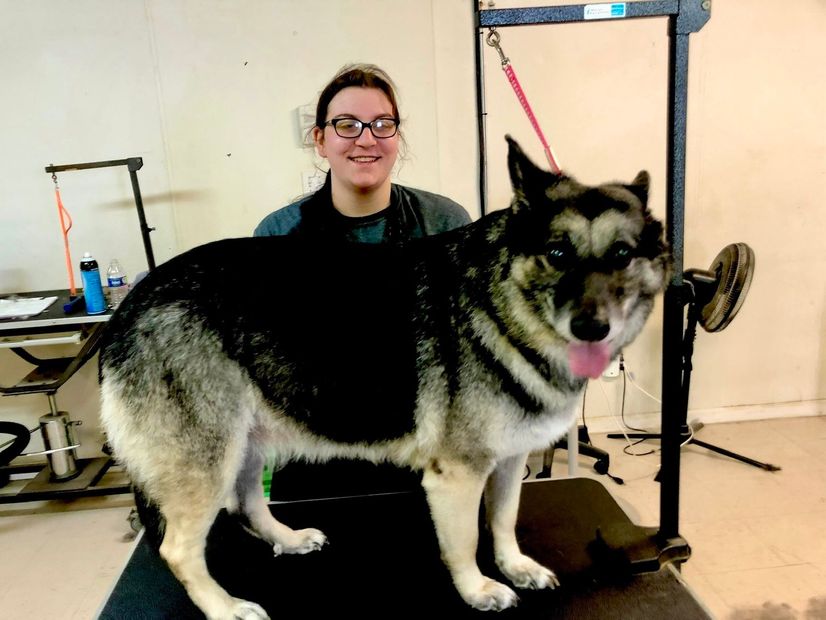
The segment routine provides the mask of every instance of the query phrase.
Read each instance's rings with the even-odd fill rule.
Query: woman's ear
[[[324,140],[324,132],[322,128],[315,126],[312,130],[312,135],[316,150],[317,154],[321,157],[326,158],[326,150]]]

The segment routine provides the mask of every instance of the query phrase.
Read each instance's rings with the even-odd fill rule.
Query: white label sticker
[[[609,4],[597,4],[585,5],[584,10],[584,20],[600,19],[626,18],[626,3],[611,3]]]

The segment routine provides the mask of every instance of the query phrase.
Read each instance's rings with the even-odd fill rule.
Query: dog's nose
[[[608,334],[610,330],[609,324],[601,321],[588,314],[580,314],[572,318],[571,323],[571,331],[574,336],[580,340],[584,341],[595,342],[603,340]]]

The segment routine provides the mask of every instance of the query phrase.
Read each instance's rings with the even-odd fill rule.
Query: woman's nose
[[[376,140],[372,132],[370,127],[365,126],[360,136],[356,140],[356,144],[363,146],[370,146],[376,143]]]

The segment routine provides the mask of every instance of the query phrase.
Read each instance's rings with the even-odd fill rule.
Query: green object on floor
[[[266,463],[263,469],[262,481],[264,497],[269,499],[270,493],[271,483],[273,470],[272,466]]]

